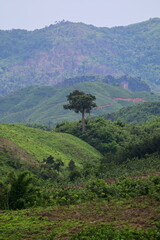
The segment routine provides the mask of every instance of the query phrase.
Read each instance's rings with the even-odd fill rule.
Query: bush
[[[35,186],[35,182],[34,179],[29,172],[25,171],[26,172],[22,172],[17,175],[14,173],[10,173],[8,177],[8,190],[7,197],[6,201],[8,202],[9,209],[20,209],[36,205],[40,200],[41,199],[40,190]]]
[[[0,182],[0,209],[7,209],[8,207],[7,194],[8,190],[7,192],[7,187],[5,183],[1,181]]]
[[[80,231],[81,232],[77,234],[70,239],[73,240],[91,240],[89,239],[96,240],[121,240],[119,239],[128,240],[159,240],[160,238],[160,231],[156,229],[152,230],[145,231],[141,230],[125,228],[121,229],[115,229],[114,227],[106,226],[107,227],[101,226],[97,226],[99,227],[93,227]]]
[[[119,195],[119,197],[125,197],[123,198],[130,197],[135,197],[143,195],[145,195],[149,194],[149,188],[151,185],[151,181],[147,179],[143,179],[129,178],[125,178],[123,179],[118,181],[114,184],[117,188],[117,195]]]
[[[110,185],[106,184],[104,180],[100,179],[96,179],[94,180],[88,182],[90,183],[87,183],[86,188],[86,189],[95,194],[99,198],[105,198],[109,200],[112,195],[114,195],[114,188]]]

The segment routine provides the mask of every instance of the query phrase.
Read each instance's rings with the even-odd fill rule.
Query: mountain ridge
[[[32,85],[54,85],[66,78],[82,75],[90,74],[113,75],[121,75],[128,74],[140,77],[154,84],[159,84],[159,61],[160,57],[159,50],[159,42],[160,20],[158,17],[144,22],[130,25],[125,27],[120,27],[108,28],[102,27],[98,28],[93,26],[80,23],[61,22],[39,30],[30,31],[20,30],[0,31],[0,84],[1,88],[0,95],[4,95],[17,89]]]

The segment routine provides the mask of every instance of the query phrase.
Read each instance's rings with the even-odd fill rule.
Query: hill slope
[[[45,28],[40,30],[30,31],[22,30],[0,31],[0,95],[4,95],[19,88],[32,85],[53,85],[61,81],[65,78],[81,75],[90,74],[100,74],[104,75],[113,74],[119,75],[126,74],[130,74],[141,77],[153,83],[159,84],[160,74],[160,54],[159,49],[160,45],[160,18],[155,18],[148,21],[123,27],[105,28],[99,28],[81,23],[62,22]]]
[[[38,161],[32,156],[19,146],[12,141],[8,139],[2,138],[0,138],[0,171],[1,179],[6,176],[8,172],[15,170],[15,171],[19,169],[24,170],[28,170],[32,171],[38,167],[39,165]]]
[[[140,124],[152,119],[152,118],[156,117],[160,117],[160,102],[147,102],[132,106],[131,106],[120,109],[119,111],[103,115],[106,119],[108,119],[112,121],[120,120],[124,122],[125,123],[136,124]]]
[[[74,85],[63,88],[47,87],[32,87],[23,89],[16,92],[8,96],[0,98],[0,122],[4,123],[5,122],[11,123],[12,122],[38,122],[48,124],[55,124],[62,121],[80,119],[81,115],[68,110],[68,111],[63,109],[63,106],[66,101],[66,96],[71,92],[76,89],[89,93],[96,96],[96,102],[98,107],[92,111],[92,115],[97,115],[101,114],[105,112],[111,112],[119,109],[124,106],[134,104],[135,98],[138,101],[156,101],[160,98],[154,94],[142,92],[132,92],[117,86],[110,85],[105,83],[106,82],[98,81],[99,82],[93,81],[95,82],[81,82]]]
[[[16,149],[22,148],[21,152],[24,151],[32,158],[37,161],[41,162],[45,158],[51,155],[55,157],[56,159],[59,158],[66,164],[71,160],[73,160],[80,165],[86,161],[97,161],[101,156],[101,154],[88,144],[81,140],[71,135],[67,134],[53,132],[49,132],[41,130],[23,126],[24,125],[12,124],[0,124],[0,139],[5,138],[9,149],[13,145],[17,146],[13,148]],[[19,157],[23,156],[19,153]]]

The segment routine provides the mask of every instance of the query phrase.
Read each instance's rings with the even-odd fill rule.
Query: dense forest
[[[20,88],[32,85],[54,85],[64,80],[75,76],[79,76],[89,74],[112,75],[119,76],[129,74],[147,80],[153,88],[152,83],[159,85],[160,74],[159,76],[159,64],[160,60],[159,49],[159,38],[160,18],[154,18],[147,21],[123,27],[105,28],[100,28],[80,23],[75,23],[63,21],[42,29],[33,31],[19,30],[0,31],[0,80],[1,84],[0,95],[5,95]]]

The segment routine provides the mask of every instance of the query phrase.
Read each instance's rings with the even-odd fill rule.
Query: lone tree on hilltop
[[[96,99],[96,97],[90,94],[87,94],[78,90],[74,90],[74,91],[70,93],[67,97],[67,99],[69,102],[69,104],[63,105],[64,109],[68,109],[73,110],[77,113],[81,112],[82,114],[82,131],[85,131],[85,113],[90,113],[90,112],[92,108],[97,106],[95,102],[94,102]]]

